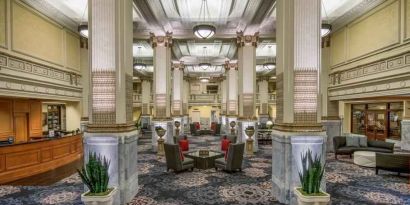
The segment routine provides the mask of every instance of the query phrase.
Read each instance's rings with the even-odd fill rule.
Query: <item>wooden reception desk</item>
[[[5,145],[0,145],[0,184],[3,184],[23,178],[45,172],[70,163],[81,158],[83,153],[82,142],[82,134],[61,137],[57,138],[46,138],[20,143]]]

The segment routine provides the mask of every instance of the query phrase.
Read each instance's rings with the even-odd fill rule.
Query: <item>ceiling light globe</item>
[[[88,38],[89,34],[88,27],[88,25],[83,25],[85,24],[78,26],[78,31],[80,34],[82,36],[86,38]]]
[[[146,68],[146,64],[142,63],[134,63],[133,66],[135,70],[144,70]]]
[[[206,39],[212,38],[215,34],[216,28],[214,26],[210,25],[201,24],[203,25],[198,25],[193,28],[193,32],[194,34],[197,38]]]
[[[322,24],[321,29],[321,37],[325,37],[326,36],[331,32],[332,28],[333,27],[329,24]]]

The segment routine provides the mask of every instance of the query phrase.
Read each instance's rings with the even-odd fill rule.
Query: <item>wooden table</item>
[[[194,167],[198,169],[207,169],[214,168],[215,166],[215,159],[224,157],[224,154],[221,152],[215,151],[211,151],[210,149],[209,154],[210,155],[199,155],[199,151],[193,151],[185,153],[185,157],[192,158],[194,161]]]

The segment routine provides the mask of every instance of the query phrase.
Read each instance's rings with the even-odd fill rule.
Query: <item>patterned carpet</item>
[[[271,160],[272,150],[270,145],[261,145],[259,151],[256,156],[244,159],[244,168],[242,172],[230,174],[212,169],[188,171],[177,174],[170,172],[166,172],[165,162],[164,158],[159,158],[151,152],[150,139],[140,139],[138,149],[138,162],[140,191],[129,205],[163,204],[182,205],[193,204],[197,205],[220,204],[279,204],[271,195]],[[327,189],[332,198],[332,204],[410,204],[410,188],[408,176],[399,177],[394,173],[382,171],[376,176],[372,168],[363,168],[353,164],[351,159],[342,157],[337,162],[332,154],[328,154],[326,171]],[[81,204],[80,197],[83,187],[78,175],[75,174],[51,186],[0,186],[0,204],[26,205],[33,204]],[[218,138],[211,136],[190,137],[190,150],[202,147],[217,149],[219,145]]]

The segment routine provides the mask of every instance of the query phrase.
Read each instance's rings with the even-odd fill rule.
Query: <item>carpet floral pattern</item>
[[[166,172],[165,159],[157,157],[151,150],[151,139],[143,138],[139,140],[138,151],[139,191],[129,205],[194,205],[251,204],[259,205],[268,204],[279,204],[272,196],[271,172],[272,168],[271,156],[272,149],[270,145],[259,145],[259,151],[255,156],[244,158],[243,172],[229,173],[213,169],[188,171],[180,173]],[[379,175],[375,175],[374,169],[361,167],[354,164],[350,158],[341,156],[338,160],[334,160],[334,154],[328,154],[327,159],[326,171],[327,191],[331,194],[332,204],[410,204],[410,188],[408,182],[408,176],[398,176],[394,173],[380,170]],[[37,204],[59,204],[63,205],[82,204],[79,197],[84,190],[79,175],[75,174],[50,186],[0,186],[0,204],[24,205]],[[219,137],[207,136],[190,137],[190,150],[204,148],[219,149]]]

